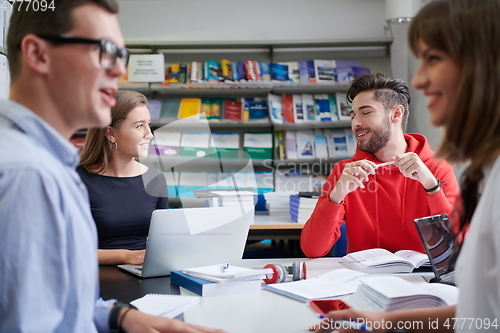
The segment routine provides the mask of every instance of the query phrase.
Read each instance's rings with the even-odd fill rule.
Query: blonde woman
[[[151,120],[145,95],[131,91],[119,91],[115,94],[116,104],[112,109],[112,123],[104,129],[92,129],[88,131],[85,145],[81,153],[81,162],[77,170],[88,190],[92,214],[96,224],[98,233],[98,251],[99,265],[128,264],[141,264],[144,258],[146,238],[148,233],[152,210],[167,208],[168,202],[165,178],[157,169],[143,165],[134,159],[147,156],[150,142],[153,136],[149,126]]]

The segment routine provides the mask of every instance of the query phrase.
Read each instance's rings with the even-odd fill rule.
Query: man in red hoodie
[[[413,220],[417,218],[439,214],[450,214],[459,195],[459,190],[456,178],[451,165],[440,159],[436,159],[424,136],[420,134],[404,134],[408,118],[410,98],[408,85],[400,80],[393,80],[381,73],[361,76],[352,82],[347,93],[348,102],[352,102],[352,122],[351,127],[358,140],[356,152],[353,158],[336,163],[323,187],[323,191],[311,216],[304,227],[301,236],[301,248],[308,257],[320,257],[326,255],[340,236],[340,226],[346,221],[347,237],[347,253],[373,248],[384,248],[392,252],[404,249],[425,252]],[[393,162],[388,165],[379,165],[386,162]]]

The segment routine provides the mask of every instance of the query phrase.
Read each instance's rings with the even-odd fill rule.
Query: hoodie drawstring
[[[402,213],[405,211],[405,199],[407,184],[407,177],[404,177],[403,190],[401,197],[402,197],[401,204],[401,208],[400,210],[402,214],[401,217],[401,227],[404,232],[405,229],[405,223],[404,216],[406,216]]]
[[[378,187],[379,185],[377,181],[377,172],[375,172],[374,176],[374,180],[376,185],[375,192],[375,200],[376,220],[376,227],[375,225],[377,240],[377,248],[380,248],[380,236],[379,219],[378,200]]]

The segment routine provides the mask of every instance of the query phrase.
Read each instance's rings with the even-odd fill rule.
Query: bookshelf
[[[363,67],[369,67],[372,73],[383,72],[391,75],[390,54],[391,38],[375,38],[371,39],[352,39],[289,41],[237,41],[215,42],[206,41],[194,42],[158,42],[130,41],[125,44],[132,54],[155,54],[160,53],[164,55],[166,67],[176,64],[226,59],[230,61],[253,60],[274,63],[319,59],[352,60],[359,61]],[[254,82],[209,83],[173,84],[165,87],[159,83],[128,83],[120,85],[120,89],[135,90],[145,94],[149,99],[192,98],[225,98],[266,97],[270,93],[275,95],[292,94],[325,94],[346,93],[349,84],[343,82],[323,83],[303,83],[264,81]],[[209,122],[209,128],[212,133],[240,133],[240,150],[243,150],[243,134],[249,132],[269,132],[273,134],[273,157],[265,160],[252,159],[252,165],[256,171],[271,171],[274,177],[275,171],[293,168],[299,170],[304,166],[310,165],[316,172],[328,173],[330,169],[340,158],[280,159],[276,145],[277,131],[296,131],[322,129],[343,129],[350,128],[350,120],[278,124],[225,121]],[[177,158],[153,155],[144,161],[159,167],[166,162],[180,163],[179,168],[189,171],[212,171],[218,169],[220,162],[215,158],[205,157],[196,162],[192,161],[183,166],[182,158]],[[169,124],[168,129],[182,132],[196,130],[196,125],[185,127],[172,124],[175,119],[162,118],[152,120],[153,130]],[[237,171],[247,164],[248,160],[241,151],[238,158],[225,159],[224,168]]]

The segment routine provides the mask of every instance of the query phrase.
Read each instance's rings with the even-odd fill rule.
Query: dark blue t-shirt
[[[149,167],[147,172],[142,175],[131,177],[112,177],[89,173],[85,168],[78,166],[77,171],[88,189],[91,211],[97,227],[99,249],[121,249],[136,250],[145,249],[152,211],[156,209],[164,209],[168,208],[167,190],[165,177],[155,168]]]

